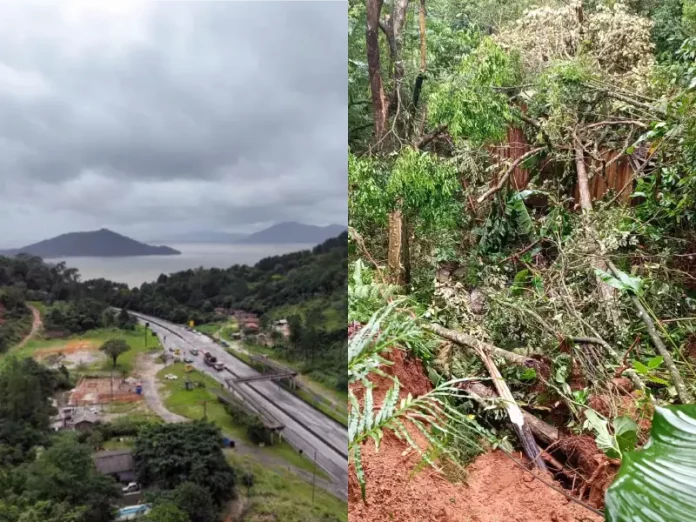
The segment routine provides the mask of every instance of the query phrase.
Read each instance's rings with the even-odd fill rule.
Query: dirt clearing
[[[134,379],[123,380],[119,376],[112,379],[108,378],[85,378],[81,380],[71,394],[69,401],[69,405],[74,405],[101,404],[113,402],[137,402],[143,400],[143,396],[136,393],[136,383]]]
[[[371,441],[363,445],[363,464],[366,480],[366,504],[361,500],[359,487],[352,464],[350,468],[349,497],[349,520],[356,522],[377,522],[388,521],[411,522],[601,522],[602,518],[567,499],[564,495],[551,489],[518,467],[505,455],[499,451],[485,454],[477,458],[466,470],[468,475],[464,483],[451,483],[440,473],[429,467],[420,469],[421,458],[406,443],[386,432],[378,453]],[[399,378],[404,396],[409,392],[419,396],[431,388],[419,361],[405,357],[403,352],[395,351],[388,357],[395,365],[383,369]],[[374,379],[375,404],[377,408],[391,381],[378,377]],[[413,433],[414,439],[425,449],[425,439],[418,433]],[[362,394],[356,389],[356,395],[360,398]]]
[[[36,359],[50,365],[62,364],[69,368],[84,365],[90,365],[103,362],[107,359],[104,354],[98,350],[98,346],[96,342],[88,340],[74,340],[68,342],[62,346],[39,349],[35,351],[34,356]]]

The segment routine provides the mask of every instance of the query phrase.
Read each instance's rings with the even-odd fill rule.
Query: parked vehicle
[[[194,361],[194,359],[190,357],[185,357],[184,360],[185,363],[193,363]]]
[[[225,368],[223,363],[222,362],[218,362],[214,364],[214,368],[218,371],[222,371]]]
[[[125,494],[129,494],[136,493],[140,491],[140,487],[138,483],[136,482],[130,482],[130,483],[122,488],[122,492]]]
[[[194,348],[193,347],[190,351],[191,354],[195,356],[197,356],[199,352],[198,353],[198,349]]]

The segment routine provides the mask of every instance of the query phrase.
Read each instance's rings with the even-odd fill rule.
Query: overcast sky
[[[294,220],[318,225],[347,222],[347,19],[345,2],[160,2],[131,4],[120,2],[48,3],[0,2],[0,246],[17,246],[65,232],[106,227],[143,240],[194,230],[242,231],[258,229],[279,221]]]

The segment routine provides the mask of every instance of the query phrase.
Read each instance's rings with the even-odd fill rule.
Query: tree
[[[96,470],[89,448],[77,442],[72,434],[60,438],[33,463],[28,467],[27,492],[32,499],[67,503],[73,506],[86,506],[83,522],[110,522],[114,517],[113,503],[120,497],[119,485],[110,477],[101,474]]]
[[[125,308],[122,308],[119,313],[117,317],[116,324],[117,322],[118,327],[122,329],[133,330],[137,321],[134,317],[129,314]]]
[[[108,340],[100,346],[100,351],[104,352],[107,356],[111,358],[114,366],[115,368],[117,363],[117,358],[123,353],[127,352],[130,348],[129,344],[125,340],[121,339],[111,339]]]
[[[152,425],[144,427],[137,437],[134,452],[134,459],[139,482],[145,486],[156,487],[171,491],[187,481],[208,489],[215,504],[219,505],[234,496],[236,480],[236,472],[226,461],[222,452],[222,437],[219,429],[211,423],[198,421],[184,424],[172,424]]]
[[[182,511],[176,504],[170,501],[165,501],[155,505],[149,513],[145,516],[145,521],[150,522],[190,522],[191,520],[186,512]]]
[[[216,514],[214,504],[209,490],[202,486],[191,482],[184,482],[178,486],[172,493],[172,499],[179,510],[187,515],[191,522],[215,522],[216,518]]]
[[[301,341],[303,333],[303,327],[302,318],[297,315],[291,315],[288,319],[288,324],[290,331],[289,337],[289,341],[292,347],[297,350],[300,346]]]

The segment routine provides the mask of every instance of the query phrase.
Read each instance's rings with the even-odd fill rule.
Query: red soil
[[[421,457],[406,444],[390,433],[386,433],[377,453],[371,440],[363,445],[363,464],[366,480],[366,502],[362,501],[353,465],[349,468],[349,520],[353,522],[378,522],[387,521],[410,522],[600,522],[602,518],[574,503],[519,468],[506,456],[498,451],[481,455],[467,469],[468,475],[464,484],[450,483],[442,474],[430,467],[421,469]],[[394,362],[393,366],[384,368],[385,372],[397,376],[402,386],[402,397],[410,392],[417,397],[432,388],[419,361],[408,358],[402,351],[395,350],[388,358]],[[373,380],[376,408],[380,406],[382,397],[391,384],[391,380],[376,376]],[[412,436],[423,449],[427,441],[413,429]],[[360,399],[362,389],[355,386],[354,391]]]
[[[134,387],[116,378],[112,381],[108,378],[83,378],[70,395],[69,404],[73,405],[100,404],[114,402],[128,403],[142,401],[144,396],[136,394]]]

